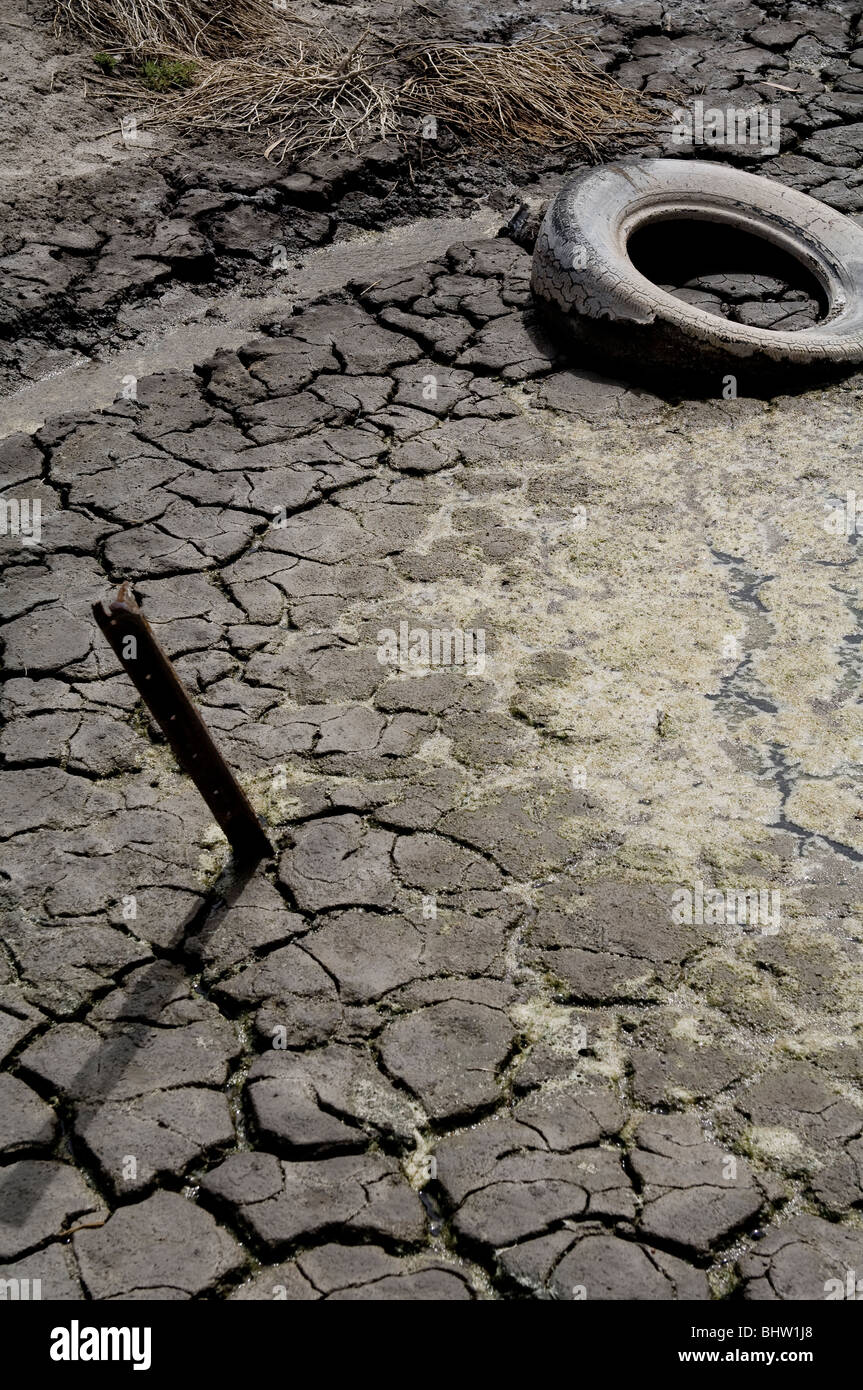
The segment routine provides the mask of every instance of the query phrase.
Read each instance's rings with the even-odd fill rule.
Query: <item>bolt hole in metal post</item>
[[[166,738],[181,768],[190,776],[232,846],[236,859],[249,862],[272,856],[273,848],[249,801],[217,747],[205,723],[153,633],[128,584],[124,583],[106,609],[102,601],[92,605],[96,621]]]

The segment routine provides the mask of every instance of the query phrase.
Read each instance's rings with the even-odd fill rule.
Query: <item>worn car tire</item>
[[[746,369],[749,374],[773,377],[841,366],[847,369],[863,361],[863,227],[805,194],[769,179],[709,161],[661,159],[624,162],[590,169],[571,178],[550,205],[539,232],[533,256],[532,287],[549,312],[596,356],[656,371],[670,367],[680,372]],[[626,250],[633,233],[651,223],[681,218],[719,223],[765,240],[802,263],[819,284],[828,312],[815,326],[792,332],[754,327],[731,322],[672,296],[638,272]]]

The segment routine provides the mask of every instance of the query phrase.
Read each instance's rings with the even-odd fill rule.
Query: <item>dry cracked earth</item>
[[[44,1299],[824,1299],[830,1282],[863,1269],[863,1089],[860,609],[856,524],[825,525],[858,486],[861,377],[775,399],[679,400],[596,375],[547,334],[529,291],[530,252],[505,236],[482,235],[272,312],[258,335],[121,388],[98,409],[76,409],[74,371],[66,410],[0,443],[5,496],[41,501],[41,543],[3,536],[4,693],[0,1009],[0,1278],[41,1278]],[[129,335],[145,346],[158,295],[273,286],[272,245],[336,238],[340,222],[387,229],[382,169],[398,181],[403,153],[375,151],[340,173],[270,169],[235,151],[217,176],[207,150],[155,146],[129,162],[80,172],[9,213],[3,289],[9,389],[80,356],[105,358]],[[593,11],[602,51],[622,80],[654,94],[780,96],[785,113],[781,153],[745,162],[854,214],[863,208],[863,44],[855,5],[615,3]],[[243,872],[95,627],[89,608],[127,579],[271,834],[275,858]],[[519,172],[444,151],[423,188],[387,195],[405,218],[514,210]],[[402,626],[483,634],[473,661],[418,669],[381,648]],[[782,913],[768,930],[709,912],[680,921],[674,891],[778,893]],[[458,11],[467,34],[508,36],[539,13],[566,20],[551,3],[479,22],[469,4]],[[25,42],[51,43],[37,12]],[[635,149],[657,153],[656,129]]]

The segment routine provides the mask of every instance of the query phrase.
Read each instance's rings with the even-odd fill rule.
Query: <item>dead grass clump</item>
[[[588,42],[575,36],[551,35],[501,45],[448,43],[419,47],[364,31],[352,44],[327,31],[316,31],[266,0],[235,0],[221,5],[207,0],[56,0],[59,20],[85,32],[104,54],[132,60],[136,74],[182,73],[183,81],[147,81],[157,118],[202,130],[261,132],[266,156],[281,161],[327,150],[354,150],[371,140],[417,134],[429,117],[467,139],[489,146],[518,143],[581,147],[593,153],[610,133],[634,127],[652,118],[642,98],[612,80],[591,60]],[[121,89],[128,96],[135,88],[127,82]]]
[[[196,43],[208,44],[207,34],[214,22],[214,6],[206,0],[56,0],[55,23],[75,29],[102,46],[103,50],[139,56],[158,56],[171,48],[194,50]],[[217,9],[216,23],[218,28],[219,18]]]
[[[297,40],[291,48],[283,42],[277,58],[263,60],[246,56],[201,63],[195,86],[172,103],[172,117],[187,127],[223,130],[264,131],[266,158],[294,160],[304,153],[328,150],[354,150],[370,140],[400,135],[402,123],[397,89],[379,75],[383,60],[369,53],[367,35],[350,50],[329,35],[319,34],[311,41]]]
[[[613,129],[631,128],[645,120],[648,110],[639,95],[613,81],[590,59],[588,46],[565,35],[552,35],[518,41],[505,47],[491,44],[446,44],[402,54],[414,70],[401,91],[403,105],[412,104],[416,110],[433,113],[438,120],[469,136],[478,143],[497,147],[511,139],[553,147],[578,144],[595,153],[599,142]]]

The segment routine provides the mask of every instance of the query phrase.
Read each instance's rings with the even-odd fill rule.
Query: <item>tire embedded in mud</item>
[[[550,314],[593,355],[629,366],[636,374],[653,375],[669,367],[689,375],[743,366],[754,379],[850,368],[863,362],[863,229],[850,219],[805,194],[767,178],[708,161],[661,159],[628,161],[592,169],[570,178],[551,204],[541,226],[533,257],[532,284],[535,295],[548,304]],[[790,255],[817,283],[827,311],[816,325],[796,331],[783,331],[732,322],[669,294],[635,268],[628,249],[632,235],[653,223],[680,220],[712,223],[768,242],[782,259]]]

